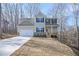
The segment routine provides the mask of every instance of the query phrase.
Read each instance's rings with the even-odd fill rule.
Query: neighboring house
[[[24,19],[19,25],[18,27],[17,25],[17,30],[19,34],[19,35],[24,36],[44,36],[51,37],[53,35],[57,35],[57,19],[50,18],[46,18],[45,14],[44,16],[43,13],[42,14],[41,12],[37,14],[35,18],[24,18]]]

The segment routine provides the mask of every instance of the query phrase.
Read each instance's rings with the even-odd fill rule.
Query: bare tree
[[[15,10],[14,8],[15,12],[15,31],[17,34],[17,28],[19,17],[19,10],[18,6],[20,5],[16,4],[15,5]]]
[[[63,26],[65,19],[66,18],[64,14],[65,14],[65,10],[66,6],[65,4],[54,4],[55,6],[51,9],[50,14],[53,18],[57,18],[58,19],[59,29],[60,29],[59,32],[60,33],[59,36],[59,40],[61,40],[62,41],[64,33],[63,35]]]
[[[1,2],[0,5],[0,39],[1,37],[1,31],[2,33],[1,26]]]
[[[35,17],[38,12],[39,12],[40,8],[40,4],[35,3],[37,4],[32,3],[30,4],[28,4],[27,10],[30,18]]]
[[[21,20],[24,16],[23,8],[23,4],[20,4],[20,18]],[[26,9],[26,11],[27,11],[27,10]]]
[[[75,4],[75,2],[72,7],[73,9],[73,13],[75,20],[76,32],[77,30],[76,35],[76,40],[78,40],[78,50],[79,48],[79,28],[78,24],[79,22],[78,23],[79,19],[78,21],[79,17],[78,19],[79,15],[79,4]]]

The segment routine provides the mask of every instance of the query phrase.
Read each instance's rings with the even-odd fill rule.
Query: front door
[[[51,27],[49,26],[47,27],[46,28],[46,35],[47,37],[51,37]]]

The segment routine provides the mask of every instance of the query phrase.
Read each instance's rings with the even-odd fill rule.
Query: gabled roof
[[[41,11],[40,11],[34,16],[37,17],[48,17]]]
[[[34,19],[32,18],[26,18],[22,19],[22,22],[20,22],[19,26],[33,26],[34,24],[32,20]]]

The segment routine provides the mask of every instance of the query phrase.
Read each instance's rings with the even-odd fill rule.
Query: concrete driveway
[[[12,54],[12,53],[18,49],[25,43],[33,37],[24,37],[18,36],[16,37],[10,38],[2,40],[0,40],[0,56],[8,56]]]

